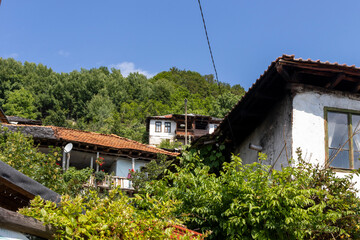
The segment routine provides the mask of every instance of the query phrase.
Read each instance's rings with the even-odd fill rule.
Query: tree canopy
[[[212,75],[202,75],[193,71],[180,70],[174,67],[167,71],[161,72],[149,80],[144,75],[137,73],[131,73],[125,78],[119,70],[102,67],[90,69],[75,70],[69,73],[57,73],[45,65],[26,62],[23,64],[13,59],[0,59],[0,104],[7,115],[16,115],[27,118],[40,119],[46,124],[80,129],[106,133],[114,133],[138,141],[147,142],[145,122],[148,116],[171,114],[180,114],[184,113],[184,98],[188,98],[188,112],[196,114],[211,115],[222,118],[240,98],[244,93],[244,89],[239,85],[231,86],[225,83],[217,84]]]

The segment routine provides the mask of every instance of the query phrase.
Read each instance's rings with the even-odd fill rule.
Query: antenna
[[[68,143],[68,145],[67,143],[63,150],[63,158],[62,165],[63,171],[67,171],[65,170],[69,168],[70,154],[71,149],[72,151],[73,145],[72,143]],[[66,154],[68,154],[67,160],[66,158]]]
[[[72,143],[68,143],[64,148],[64,152],[66,153],[70,153],[71,149],[72,151],[73,145]]]

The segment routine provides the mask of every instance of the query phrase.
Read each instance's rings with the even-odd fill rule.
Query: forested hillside
[[[160,73],[150,79],[138,73],[133,73],[124,78],[119,70],[103,67],[65,73],[57,73],[45,65],[26,62],[23,64],[13,59],[0,59],[0,105],[7,115],[16,115],[22,117],[43,120],[44,124],[60,126],[106,133],[112,133],[138,141],[147,142],[145,121],[147,116],[175,113],[180,114],[184,113],[184,98],[188,98],[188,113],[211,115],[217,117],[223,117],[241,97],[244,93],[244,89],[239,85],[232,86],[221,82],[219,87],[211,74],[203,76],[196,72],[181,70],[174,68]]]

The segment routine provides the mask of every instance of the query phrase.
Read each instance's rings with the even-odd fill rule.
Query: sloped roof
[[[42,121],[41,120],[37,120],[29,119],[21,117],[15,116],[7,116],[8,121],[11,122],[15,122],[19,124],[34,125],[41,125],[42,123]]]
[[[220,125],[211,136],[204,137],[201,141],[206,141],[220,135],[226,137],[229,141],[236,142],[240,141],[250,134],[253,130],[265,117],[268,112],[285,94],[289,94],[296,89],[305,88],[320,89],[327,91],[338,91],[356,94],[360,94],[360,68],[356,68],[354,65],[350,66],[343,64],[324,62],[317,60],[295,58],[294,55],[283,55],[271,63],[268,68],[255,82],[241,99],[224,118]]]
[[[111,135],[72,129],[62,127],[50,126],[25,125],[13,124],[3,124],[3,126],[8,128],[9,130],[14,131],[19,130],[25,134],[27,134],[39,139],[47,139],[51,140],[78,143],[105,147],[106,148],[116,149],[145,152],[155,154],[164,154],[170,156],[176,156],[180,153],[171,152],[167,151],[154,147],[132,140],[112,134]]]
[[[169,152],[161,149],[144,144],[140,143],[136,141],[132,140],[112,134],[110,135],[84,131],[71,129],[60,127],[50,126],[54,131],[56,137],[63,140],[73,142],[79,142],[102,146],[111,148],[137,150],[147,152],[163,154],[177,157],[178,153]]]
[[[49,189],[32,179],[13,168],[4,162],[0,161],[0,189],[3,189],[0,192],[0,207],[15,211],[20,208],[28,205],[30,200],[34,198],[36,195],[40,195],[43,199],[48,200],[55,202],[60,202],[60,195]]]

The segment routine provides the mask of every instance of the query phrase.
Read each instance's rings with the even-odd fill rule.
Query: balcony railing
[[[112,187],[120,187],[120,189],[127,190],[134,190],[134,188],[132,186],[132,182],[128,178],[116,176],[110,176],[106,175],[104,180],[100,182],[96,182],[95,175],[91,175],[90,179],[88,181],[85,185],[85,186],[90,187],[97,187],[106,189],[110,189]]]

